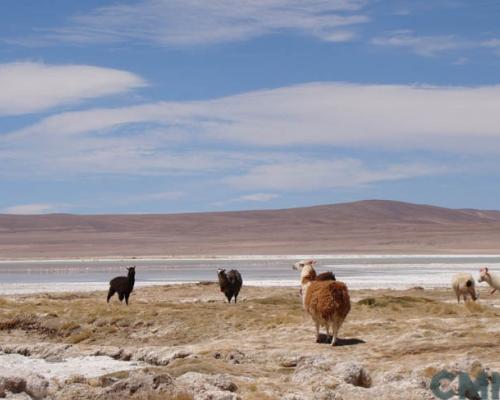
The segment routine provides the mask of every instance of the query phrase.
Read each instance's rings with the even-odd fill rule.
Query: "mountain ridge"
[[[352,252],[396,253],[403,252],[500,252],[500,210],[455,209],[387,200],[363,200],[356,202],[283,209],[167,214],[114,214],[92,215],[58,214],[36,215],[18,215],[0,214],[0,258],[21,257],[135,255],[139,256],[155,254],[170,255],[267,254],[321,252],[325,253]]]

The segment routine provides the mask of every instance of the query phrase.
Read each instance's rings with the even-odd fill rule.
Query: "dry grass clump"
[[[180,293],[180,288],[165,287],[164,292],[159,287],[144,290],[144,297],[136,296],[130,306],[126,307],[116,301],[106,305],[105,297],[96,292],[93,296],[82,294],[38,295],[23,298],[15,302],[7,302],[0,310],[0,331],[19,330],[39,335],[45,340],[65,338],[66,343],[87,343],[119,345],[128,343],[130,338],[140,339],[142,344],[167,345],[180,345],[226,337],[228,332],[243,332],[251,330],[273,329],[277,327],[301,323],[303,316],[300,299],[295,292],[277,296],[275,291],[270,291],[269,296],[252,298],[233,305],[224,304],[222,299],[216,302],[202,301],[181,302],[177,299],[171,298],[172,292]],[[209,286],[194,287],[191,285],[186,288],[189,293],[202,297],[208,292],[218,295],[217,288]]]
[[[399,306],[405,308],[418,306],[422,304],[435,303],[435,300],[423,297],[403,296],[397,296],[383,295],[379,297],[370,297],[362,299],[357,303],[360,305],[365,305],[371,307],[375,307],[379,308],[384,307],[389,307],[394,305]]]
[[[1,306],[5,306],[11,303],[10,302],[8,299],[7,299],[3,297],[0,297],[0,308]]]
[[[465,309],[471,314],[478,315],[478,314],[482,315],[493,316],[500,316],[500,314],[499,310],[496,310],[479,302],[478,302],[469,301],[465,303]]]
[[[86,329],[75,334],[70,336],[68,342],[72,344],[76,344],[84,341],[87,339],[91,338],[93,334],[93,331]]]
[[[4,319],[0,319],[0,331],[9,331],[13,330],[18,329],[28,332],[32,332],[44,335],[45,336],[52,337],[57,335],[57,330],[43,325],[40,322],[36,315],[32,314],[21,314],[15,317]]]

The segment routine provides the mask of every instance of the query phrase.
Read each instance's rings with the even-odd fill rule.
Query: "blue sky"
[[[4,167],[0,173],[0,213],[147,213],[293,207],[376,198],[435,204],[448,207],[500,209],[500,74],[500,3],[488,0],[383,1],[379,0],[231,0],[53,1],[3,0],[0,8],[0,160]]]

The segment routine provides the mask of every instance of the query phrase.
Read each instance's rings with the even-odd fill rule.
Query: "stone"
[[[39,375],[35,374],[30,374],[26,379],[26,387],[25,392],[30,395],[34,399],[42,399],[46,397],[48,393],[49,383],[45,378]]]
[[[236,400],[240,398],[234,392],[238,390],[237,385],[226,375],[219,374],[211,375],[194,372],[189,372],[184,374],[176,379],[176,384],[183,387],[194,396],[194,400]]]

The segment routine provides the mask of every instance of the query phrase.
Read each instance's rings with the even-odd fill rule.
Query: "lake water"
[[[216,259],[196,259],[102,260],[80,260],[66,261],[62,260],[40,261],[0,261],[0,295],[52,291],[71,291],[106,290],[110,279],[118,275],[126,275],[125,266],[136,265],[136,286],[206,281],[215,281],[217,268],[238,269],[243,276],[244,284],[267,286],[298,286],[299,272],[292,270],[292,263],[306,257],[296,256],[267,257],[263,256],[246,257],[245,256]],[[494,271],[500,272],[500,256],[472,256],[316,256],[318,273],[325,270],[333,270],[339,280],[346,282],[351,289],[364,289],[387,288],[401,289],[417,286],[428,288],[449,286],[452,275],[459,271],[470,272],[477,280],[480,266],[486,265]]]

